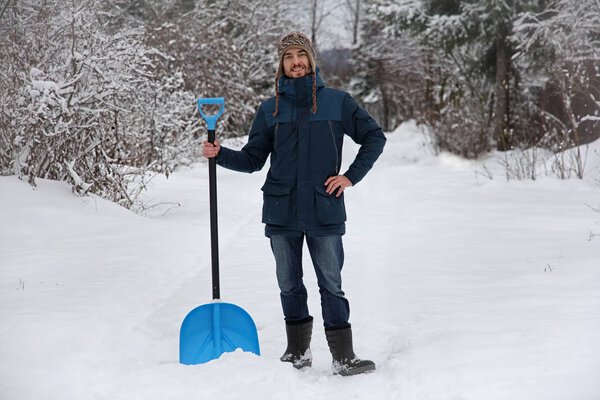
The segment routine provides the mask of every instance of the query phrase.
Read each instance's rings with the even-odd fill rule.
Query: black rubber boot
[[[326,329],[325,333],[330,350],[333,357],[332,368],[334,374],[345,376],[355,375],[376,370],[375,363],[369,360],[361,360],[355,355],[353,350],[352,333],[351,327],[339,329]]]
[[[286,322],[287,348],[280,360],[284,362],[291,362],[295,368],[299,369],[312,366],[312,356],[310,346],[313,324],[313,318],[311,317],[301,321]]]

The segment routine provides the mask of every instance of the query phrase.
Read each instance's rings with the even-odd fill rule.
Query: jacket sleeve
[[[257,113],[253,122],[249,135],[247,144],[240,150],[235,150],[222,146],[216,161],[218,165],[235,171],[251,173],[262,169],[273,148],[273,142],[271,130],[267,123],[264,115],[264,111],[260,108]]]
[[[382,152],[386,141],[383,131],[377,122],[369,115],[367,111],[360,107],[348,93],[344,99],[342,111],[342,123],[346,133],[352,138],[355,143],[360,144],[360,148],[354,160],[344,174],[354,185],[361,181],[371,168]]]

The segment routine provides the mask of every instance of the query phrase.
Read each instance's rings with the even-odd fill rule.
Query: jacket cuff
[[[229,150],[228,148],[221,146],[221,148],[218,154],[215,158],[218,165],[225,166],[226,164],[227,157],[227,153]]]
[[[345,177],[349,179],[352,184],[352,186],[355,186],[360,180],[357,176],[351,173],[351,171],[348,171],[343,174]]]

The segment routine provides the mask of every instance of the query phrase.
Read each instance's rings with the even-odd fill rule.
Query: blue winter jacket
[[[270,168],[262,189],[264,198],[262,220],[265,224],[265,235],[280,234],[293,235],[303,232],[314,235],[344,234],[346,217],[343,194],[339,197],[327,194],[324,183],[328,177],[340,174],[344,133],[361,145],[355,158],[344,175],[355,185],[366,175],[382,152],[386,139],[381,128],[377,123],[348,93],[325,87],[317,72],[317,114],[311,113],[313,74],[294,79],[283,76],[279,81],[279,113],[274,118],[275,102],[274,96],[262,103],[254,119],[247,143],[239,152],[222,146],[216,163],[228,169],[249,173],[261,170],[270,154]]]

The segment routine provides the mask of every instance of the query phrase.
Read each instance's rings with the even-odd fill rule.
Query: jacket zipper
[[[336,156],[335,169],[335,175],[338,175],[339,173],[338,166],[339,162],[339,158],[337,150],[337,144],[335,138],[334,132],[332,124],[330,120],[328,120],[328,122],[330,129],[331,134],[333,143],[334,145],[334,151]]]
[[[278,127],[279,123],[277,121],[275,128],[274,139],[273,144],[273,148],[275,152],[277,149],[277,143]]]

